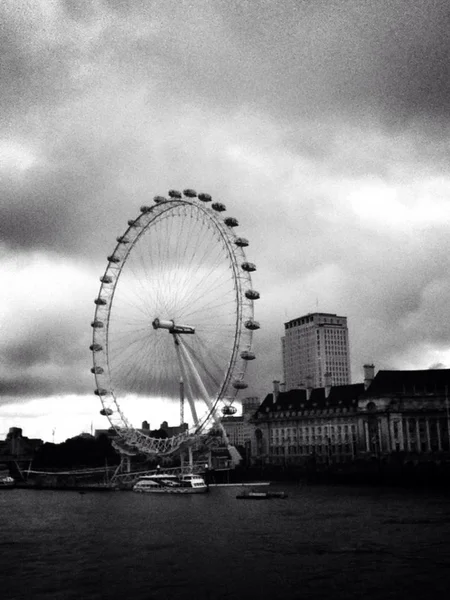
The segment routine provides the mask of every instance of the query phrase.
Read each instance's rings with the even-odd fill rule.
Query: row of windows
[[[302,416],[302,417],[326,415],[344,414],[352,411],[353,410],[348,408],[344,407],[342,408],[334,408],[314,410],[294,411],[288,411],[272,413],[270,416],[276,418],[291,417],[295,417]],[[269,407],[266,407],[266,412],[269,412]]]
[[[302,325],[308,323],[315,321],[314,320],[313,316],[305,316],[307,317],[300,318],[285,324],[285,328],[288,329]]]
[[[270,443],[275,446],[286,447],[292,444],[298,444],[307,445],[311,444],[340,445],[346,443],[356,443],[356,434],[349,434],[345,435],[339,436],[332,435],[331,437],[315,436],[308,436],[297,438],[274,438],[270,440]]]
[[[274,436],[289,435],[293,435],[297,433],[302,434],[302,433],[311,434],[318,434],[331,432],[332,433],[339,433],[356,432],[356,424],[344,424],[342,425],[335,425],[325,426],[321,425],[311,426],[306,426],[295,428],[296,427],[274,428],[271,431],[271,435]]]
[[[346,325],[346,320],[342,318],[338,318],[328,317],[320,318],[314,322],[314,316],[307,316],[290,322],[285,324],[285,329],[289,334],[289,330],[296,328],[301,327],[301,330],[307,328],[301,326],[305,325],[308,327],[316,327],[319,325],[337,325],[342,327]],[[327,328],[328,332],[331,328]]]
[[[286,447],[288,448],[273,445],[269,447],[269,453],[273,455],[304,455],[319,454],[317,455],[346,454],[354,453],[355,449],[354,444],[349,443],[345,444],[326,445],[322,444],[312,445],[313,444],[305,445],[293,445]]]

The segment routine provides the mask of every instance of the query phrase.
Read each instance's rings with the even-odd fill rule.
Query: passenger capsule
[[[143,214],[151,212],[152,208],[152,207],[145,205],[144,205],[140,207],[140,210]]]
[[[130,219],[132,220],[128,220],[128,223],[129,227],[134,228],[142,227],[141,226],[141,225],[137,219]]]
[[[182,196],[181,192],[180,192],[176,190],[169,190],[168,195],[172,198],[181,198]]]
[[[245,262],[241,264],[241,268],[245,271],[249,272],[253,272],[256,271],[256,265],[253,263],[247,262]]]
[[[130,243],[130,239],[125,236],[120,236],[116,238],[117,242],[122,244],[126,244]]]
[[[97,388],[94,392],[95,394],[99,396],[103,396],[108,394],[108,390],[107,390],[103,388]]]
[[[197,197],[197,194],[195,190],[191,189],[184,189],[183,192],[184,196],[191,198],[193,198]]]
[[[250,330],[256,330],[260,328],[260,323],[252,319],[248,319],[244,324],[245,327]]]
[[[218,202],[214,202],[211,206],[212,209],[218,212],[222,212],[226,210],[226,206],[222,203]]]
[[[256,356],[254,355],[256,354],[250,351],[242,351],[240,355],[243,360],[254,360]]]
[[[108,302],[104,299],[102,298],[96,298],[94,301],[95,304],[99,306],[105,306],[107,303]]]
[[[89,349],[94,352],[98,352],[103,350],[103,346],[101,344],[95,343],[91,345],[90,345]]]
[[[102,328],[104,327],[104,323],[102,321],[98,320],[93,320],[95,321],[91,322],[91,327],[95,328],[96,329]]]
[[[153,199],[156,204],[158,204],[166,201],[166,198],[158,195],[159,196],[155,196],[154,199]]]
[[[235,227],[239,225],[239,224],[236,218],[230,217],[228,217],[224,219],[224,223],[229,227]]]
[[[101,282],[107,284],[112,283],[113,280],[111,276],[107,275],[103,275],[100,279]]]
[[[232,406],[224,406],[222,409],[222,413],[225,417],[226,416],[234,415],[237,411],[236,407]]]
[[[113,413],[112,409],[109,408],[105,408],[100,410],[100,414],[103,416],[111,416]]]
[[[260,293],[255,290],[250,289],[245,292],[245,297],[251,300],[255,300],[260,298]]]
[[[111,255],[107,257],[107,260],[112,263],[116,263],[115,264],[119,263],[121,259],[118,257],[114,255]]]
[[[245,238],[239,237],[234,240],[235,245],[236,245],[239,247],[246,247],[249,245],[249,241]]]
[[[199,194],[198,195],[198,199],[204,202],[211,202],[212,198],[211,195],[210,195],[206,193],[201,193]]]
[[[235,380],[232,385],[236,389],[246,389],[248,386],[249,385],[245,382],[241,380]]]
[[[99,366],[95,366],[90,369],[91,373],[96,374],[102,374],[104,373],[104,369],[103,368]]]

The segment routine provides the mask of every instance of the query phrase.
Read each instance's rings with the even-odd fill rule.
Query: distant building
[[[319,388],[325,386],[325,376],[328,372],[331,376],[331,382],[333,386],[347,385],[351,383],[350,366],[350,357],[347,318],[329,313],[312,313],[285,323],[285,334],[282,340],[282,352],[284,383],[287,391],[294,389]]]
[[[140,428],[136,430],[150,437],[154,436],[161,437],[161,432],[165,433],[167,437],[172,437],[188,430],[188,425],[184,423],[178,426],[169,426],[167,421],[164,421],[161,425],[159,430],[151,430],[148,421],[144,420]],[[101,435],[105,435],[110,438],[117,438],[119,435],[117,431],[112,427],[108,429],[96,429],[94,433],[95,438],[97,438]]]
[[[169,426],[167,421],[163,421],[165,422],[161,423],[160,430],[164,431],[167,433],[167,437],[173,437],[177,435],[181,434],[187,431],[188,429],[188,424],[186,423],[176,426]]]
[[[31,456],[43,443],[43,440],[36,438],[30,438],[23,436],[22,429],[17,427],[11,427],[4,442],[0,446],[0,454],[5,456],[8,455],[17,458],[23,458]]]
[[[225,416],[220,419],[227,435],[229,441],[231,445],[238,446],[244,446],[244,419],[243,414],[239,416]]]
[[[450,410],[449,405],[450,369],[403,371],[379,371],[374,378],[374,369],[372,365],[365,365],[365,385],[366,389],[359,399],[360,421],[360,436],[364,444],[362,450],[373,455],[382,455],[387,453],[398,452],[418,455],[435,454],[450,451]]]
[[[324,387],[293,390],[281,392],[276,381],[272,393],[267,395],[252,420],[254,427],[252,460],[266,464],[305,465],[312,461],[317,464],[354,461],[359,458],[365,459],[397,457],[404,462],[431,461],[438,462],[450,459],[450,408],[449,404],[450,370],[380,371],[375,375],[374,365],[364,365],[364,383],[331,387],[329,379]]]
[[[331,460],[338,461],[350,460],[356,456],[358,439],[358,398],[364,391],[364,384],[349,385],[310,389],[298,389],[280,392],[276,384],[273,392],[267,396],[256,413],[253,422],[255,426],[252,459],[269,464],[290,465],[304,465],[313,458],[318,463],[326,463]]]
[[[242,400],[242,415],[238,416],[224,416],[221,420],[223,426],[227,434],[228,439],[231,445],[238,446],[245,449],[245,453],[248,459],[252,453],[251,445],[255,427],[252,422],[252,420],[260,404],[259,397],[247,397]]]
[[[94,436],[96,440],[99,436],[104,435],[111,439],[113,438],[117,438],[119,435],[115,428],[111,427],[107,429],[95,429],[94,432]]]

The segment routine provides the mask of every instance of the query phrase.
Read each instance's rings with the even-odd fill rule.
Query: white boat
[[[146,493],[158,493],[181,494],[193,494],[204,493],[209,491],[208,487],[204,480],[201,476],[194,474],[175,475],[171,474],[157,473],[159,474],[141,476],[133,487],[133,492]]]
[[[15,482],[13,478],[9,476],[2,476],[4,477],[0,477],[0,489],[8,488],[12,488],[15,486]]]

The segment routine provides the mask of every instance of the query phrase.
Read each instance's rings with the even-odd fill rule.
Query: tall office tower
[[[329,373],[331,377],[331,386],[351,384],[348,330],[346,317],[325,313],[311,313],[285,323],[285,335],[282,339],[282,352],[285,390],[310,387],[316,388],[325,386],[325,374]]]

